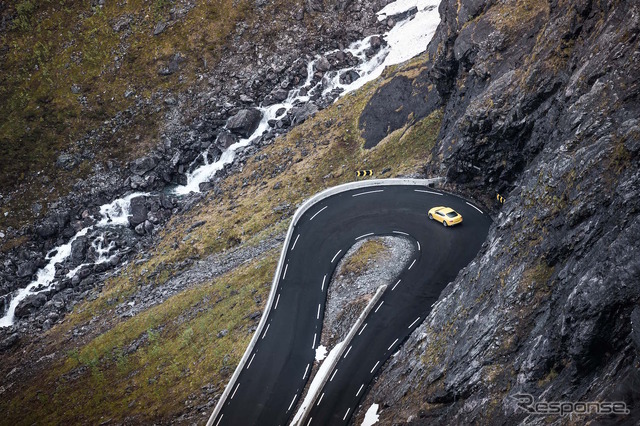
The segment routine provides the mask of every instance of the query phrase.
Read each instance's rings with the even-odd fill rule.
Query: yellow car
[[[448,207],[441,206],[435,207],[429,210],[428,215],[429,219],[435,220],[442,223],[445,227],[455,225],[461,223],[463,220],[462,216],[454,210]]]

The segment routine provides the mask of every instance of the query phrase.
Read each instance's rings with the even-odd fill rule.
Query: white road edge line
[[[317,406],[319,406],[323,398],[324,394],[325,393],[322,393],[316,405]]]
[[[308,423],[307,421],[307,426],[309,426],[312,420],[312,417],[310,417]]]
[[[261,339],[264,339],[270,326],[270,323],[268,323],[266,328],[263,334]]]
[[[367,324],[366,322],[358,334],[359,335],[361,335],[362,331],[363,332],[367,325]]]
[[[428,194],[440,195],[440,196],[444,194],[436,192],[425,190],[416,190],[418,189],[414,190],[415,192],[430,193]]]
[[[332,260],[331,261],[332,264],[336,259],[337,257],[341,252],[342,250],[340,249],[334,256]]]
[[[314,337],[312,347],[312,349],[315,349],[316,337],[317,339],[317,333],[314,333]]]
[[[393,286],[391,290],[393,291],[396,287],[401,281],[401,280],[400,278],[394,286]]]
[[[409,267],[408,270],[410,270],[414,265],[416,261],[416,260],[415,258]]]
[[[343,359],[345,359],[349,353],[352,348],[352,344],[351,347],[350,345],[347,351],[343,357]]]
[[[248,370],[252,362],[255,357],[256,353],[254,353],[251,358],[246,368]]]
[[[380,361],[377,361],[376,363],[371,370],[370,373],[374,373],[373,372],[376,368],[378,365]]]
[[[393,233],[399,234],[407,236],[409,236],[409,234],[401,231],[398,231],[394,230]]]
[[[306,377],[308,371],[309,365],[308,363],[305,369],[305,371],[303,375],[302,379],[303,381]]]
[[[329,382],[330,381],[331,382],[336,374],[338,370],[337,367],[334,371],[334,372],[330,378]]]
[[[297,397],[297,393],[296,393],[293,398],[288,409],[287,408],[287,412],[290,411]]]
[[[358,390],[356,394],[357,397],[362,390],[364,386],[364,384],[362,384]]]
[[[291,251],[293,251],[300,236],[300,234],[298,234],[292,246]]]
[[[389,351],[398,341],[398,339],[396,339],[388,348]]]
[[[224,415],[223,413],[219,418],[217,422],[216,421],[216,426],[218,426],[220,423]]]
[[[318,305],[317,316],[317,320],[319,320],[319,316],[321,308],[321,304]]]
[[[370,236],[375,234],[372,232],[370,233],[364,234],[356,238],[356,240],[357,240]]]
[[[409,329],[416,323],[420,320],[420,317],[419,317],[411,323],[408,327]]]
[[[278,309],[277,308],[280,296],[280,294],[279,292],[274,306],[274,310]]]
[[[324,291],[324,287],[327,275],[325,274],[323,278],[321,289],[321,293],[322,292]]]
[[[288,268],[288,262],[285,266],[284,272],[282,277],[283,281],[286,277],[286,275]]]
[[[233,393],[232,394],[230,399],[232,400],[236,393],[239,387],[240,383],[238,383]]]
[[[310,219],[310,221],[314,219],[317,215],[327,208],[329,206],[326,206],[324,207],[314,214]]]
[[[361,195],[365,195],[367,194],[383,192],[385,190],[374,190],[372,191],[368,191],[356,194],[353,194],[352,197],[356,197]]]
[[[343,418],[343,421],[346,420],[347,417],[349,413],[351,408],[348,408],[348,409]]]
[[[379,310],[382,305],[383,305],[384,301],[382,301],[375,310],[374,313],[375,313]]]
[[[483,214],[483,211],[479,209],[479,208],[468,202],[466,202],[466,204],[472,207],[478,211],[482,214]]]

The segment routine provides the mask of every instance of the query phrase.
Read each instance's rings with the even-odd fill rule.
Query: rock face
[[[523,392],[545,401],[625,401],[631,413],[608,421],[636,425],[640,417],[637,383],[639,379],[638,306],[640,299],[640,122],[639,81],[640,6],[635,1],[582,1],[570,2],[444,0],[440,6],[442,21],[427,51],[433,61],[425,76],[438,92],[445,117],[433,157],[443,161],[427,165],[426,172],[446,175],[451,186],[476,196],[498,212],[483,251],[445,290],[430,316],[386,367],[362,407],[381,402],[383,424],[409,422],[413,424],[510,424],[539,421],[516,406],[513,396]],[[557,424],[569,423],[569,417],[553,416],[544,418]],[[495,201],[496,191],[507,198],[503,206]],[[581,422],[597,418],[593,414],[579,417]]]

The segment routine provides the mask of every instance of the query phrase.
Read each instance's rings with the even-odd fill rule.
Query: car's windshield
[[[454,218],[458,216],[459,215],[455,212],[450,212],[445,215],[450,218]]]

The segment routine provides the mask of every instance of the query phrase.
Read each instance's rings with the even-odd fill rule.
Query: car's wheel
[[[432,220],[433,220],[433,217],[431,213],[429,213],[428,216],[429,219]]]
[[[442,221],[444,227],[447,227],[448,226],[446,221],[444,219],[443,222]]]

